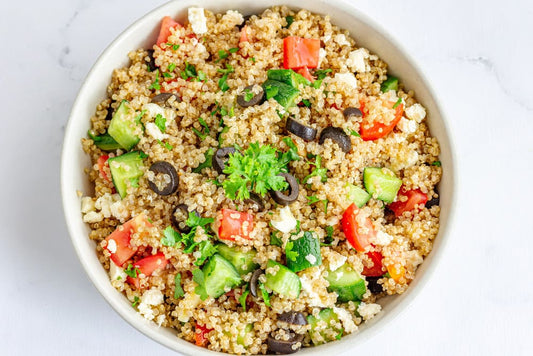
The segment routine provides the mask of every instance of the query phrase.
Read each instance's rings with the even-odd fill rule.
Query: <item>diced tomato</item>
[[[302,67],[304,68],[300,68],[297,72],[298,73],[310,81],[313,82],[316,80],[314,78],[309,71],[308,67]]]
[[[208,342],[207,335],[209,332],[213,330],[214,329],[208,329],[207,327],[196,324],[195,329],[195,343],[197,346],[206,347]]]
[[[341,222],[341,228],[350,244],[359,252],[364,252],[366,248],[370,245],[369,239],[373,238],[376,233],[370,219],[362,214],[360,214],[360,210],[353,202],[344,213]]]
[[[383,257],[381,253],[377,251],[370,251],[366,253],[367,257],[373,262],[373,266],[371,267],[364,266],[362,274],[369,277],[376,277],[381,276],[384,274],[382,262]]]
[[[217,220],[218,228],[218,237],[223,240],[227,240],[234,241],[236,236],[239,236],[243,238],[249,239],[249,234],[253,228],[253,216],[245,212],[240,212],[235,210],[227,209],[222,209]]]
[[[370,125],[365,122],[365,116],[369,113],[365,109],[364,102],[360,102],[360,109],[363,114],[363,120],[361,124],[360,131],[361,138],[365,141],[374,140],[381,138],[385,136],[391,132],[401,119],[403,115],[404,107],[402,103],[398,105],[395,110],[395,116],[392,122],[385,124],[381,122],[374,122]],[[395,104],[391,104],[392,107]]]
[[[164,254],[161,252],[154,255],[146,257],[140,260],[133,264],[133,267],[138,270],[138,274],[142,274],[147,277],[157,270],[160,270],[165,268],[168,262]],[[127,281],[128,283],[133,284],[138,289],[140,285],[140,277],[134,278],[128,276]]]
[[[404,266],[400,265],[399,267],[393,264],[389,264],[391,265],[387,265],[387,270],[391,277],[392,278],[393,278],[395,282],[399,283],[401,280],[405,275],[405,270]]]
[[[98,158],[97,162],[99,170],[99,172],[103,179],[105,179],[107,181],[111,181],[109,176],[107,172],[108,169],[109,171],[109,166],[108,162],[109,156],[107,155],[103,155]]]
[[[249,39],[247,29],[247,25],[245,25],[241,30],[241,34],[240,36],[239,43],[245,42],[249,42]]]
[[[319,60],[320,43],[320,39],[310,39],[292,36],[284,38],[284,69],[297,69],[305,67],[310,68],[317,68]]]
[[[141,226],[151,227],[152,226],[144,214],[140,214],[115,229],[116,230],[106,238],[107,243],[106,248],[111,254],[110,258],[117,266],[121,266],[135,254],[136,250],[130,246],[131,235],[139,230],[140,225]]]
[[[160,31],[159,35],[158,36],[156,44],[159,46],[160,45],[167,42],[168,38],[171,34],[171,28],[178,28],[182,27],[181,24],[172,19],[170,16],[165,16],[162,20]]]
[[[422,205],[423,207],[428,200],[428,196],[419,189],[412,190],[406,191],[402,188],[399,193],[397,201],[392,203],[387,207],[394,212],[396,217],[400,216],[405,212],[414,210],[417,206]],[[406,197],[406,201],[403,201],[402,197]]]

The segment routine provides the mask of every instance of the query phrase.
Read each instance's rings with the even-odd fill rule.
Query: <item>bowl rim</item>
[[[437,249],[433,248],[428,257],[432,257],[431,263],[426,263],[424,273],[414,279],[416,285],[411,285],[397,304],[378,320],[378,325],[371,324],[363,330],[344,337],[340,340],[317,347],[302,349],[299,354],[312,354],[323,351],[338,352],[343,352],[356,345],[352,342],[356,341],[360,344],[367,341],[381,331],[409,307],[423,288],[430,280],[449,242],[451,228],[456,217],[456,196],[458,189],[458,183],[456,166],[457,161],[454,149],[455,145],[449,129],[447,115],[433,87],[419,64],[398,40],[393,36],[379,23],[357,8],[353,2],[346,0],[316,0],[332,7],[344,7],[348,13],[384,38],[397,51],[402,54],[416,73],[426,89],[428,96],[432,99],[441,118],[440,122],[448,145],[450,161],[446,166],[451,186],[449,194],[450,200],[446,224],[439,228],[438,240],[439,245]],[[106,302],[117,312],[119,316],[140,332],[162,345],[174,351],[191,355],[227,355],[227,353],[212,351],[197,346],[182,339],[175,335],[175,341],[163,336],[151,322],[140,323],[136,311],[126,307],[122,300],[116,295],[111,294],[109,290],[95,274],[90,273],[92,263],[76,240],[76,232],[71,220],[73,213],[66,208],[71,204],[68,200],[71,186],[68,181],[66,168],[70,153],[72,130],[75,114],[82,102],[86,99],[89,88],[89,78],[93,77],[100,65],[130,33],[135,32],[137,28],[146,22],[150,22],[153,15],[166,8],[170,8],[183,2],[179,0],[172,0],[154,8],[137,19],[117,36],[98,57],[85,77],[70,111],[68,121],[65,128],[61,157],[60,179],[63,211],[71,242],[87,276]],[[288,7],[305,9],[305,5],[301,6],[288,5]],[[123,294],[113,289],[114,294]],[[79,139],[73,141],[79,145]],[[352,341],[351,345],[347,344],[348,340]],[[209,9],[209,5],[205,4],[205,8]],[[186,9],[184,4],[180,9]],[[110,285],[108,278],[106,283]]]

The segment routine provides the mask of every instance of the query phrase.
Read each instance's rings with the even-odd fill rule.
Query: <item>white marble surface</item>
[[[531,87],[533,76],[532,1],[456,0],[440,1],[410,0],[396,1],[362,0],[357,2],[363,11],[383,24],[412,54],[432,81],[448,113],[459,162],[460,188],[457,217],[446,253],[431,282],[405,312],[374,338],[349,354],[418,355],[503,355],[533,354],[533,281],[531,276],[533,175],[533,98]],[[0,233],[3,249],[0,265],[0,355],[176,355],[142,335],[120,319],[92,286],[77,260],[64,224],[59,189],[59,162],[62,137],[70,108],[84,77],[99,54],[125,27],[162,1],[150,0],[53,0],[47,1],[30,0],[26,1],[1,1],[0,6],[0,37],[2,41],[0,61],[0,96],[2,100],[0,142],[4,164],[0,178],[0,185],[7,188],[2,194]]]

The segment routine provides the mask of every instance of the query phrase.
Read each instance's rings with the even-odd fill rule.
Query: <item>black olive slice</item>
[[[151,72],[158,68],[157,67],[155,61],[154,54],[154,50],[152,49],[147,49],[149,60],[145,60],[148,66],[150,72]]]
[[[172,93],[161,93],[151,98],[151,103],[154,103],[159,105],[162,106],[166,105],[169,100],[173,97],[175,97],[175,101],[179,103],[181,101],[180,97],[176,94]]]
[[[215,169],[219,174],[223,174],[223,171],[230,154],[236,153],[236,149],[233,147],[225,147],[217,150],[213,158],[212,164]]]
[[[429,209],[434,206],[438,206],[440,203],[440,196],[437,196],[428,201],[427,202],[425,205],[426,208]]]
[[[263,270],[259,269],[258,269],[253,272],[253,273],[250,280],[250,291],[253,297],[258,297],[258,285],[260,274],[261,276],[264,272]]]
[[[342,151],[346,153],[350,151],[352,147],[351,141],[349,136],[345,133],[343,129],[336,127],[331,126],[322,130],[320,136],[319,143],[323,145],[326,139],[330,139],[334,141],[338,144]]]
[[[347,107],[343,112],[345,119],[348,119],[353,116],[354,117],[362,117],[362,113],[360,109],[353,107]]]
[[[170,182],[166,186],[161,189],[152,181],[148,180],[148,184],[151,189],[157,194],[162,196],[166,196],[174,193],[178,188],[179,178],[175,169],[170,163],[163,161],[159,161],[152,164],[149,170],[157,174],[167,174],[170,178]]]
[[[311,141],[315,139],[317,134],[317,130],[311,127],[306,126],[293,119],[289,117],[286,122],[286,127],[287,131],[288,131],[303,139],[307,141]]]
[[[299,334],[294,334],[289,340],[285,341],[281,340],[277,340],[273,337],[269,335],[267,342],[269,352],[270,351],[277,354],[289,354],[294,353],[300,350],[303,339],[303,335]],[[293,346],[298,343],[301,343],[297,348]]]
[[[243,22],[242,24],[236,26],[240,30],[246,25],[248,21],[253,15],[245,15],[247,16],[243,16],[244,21]]]
[[[387,205],[384,210],[384,217],[387,224],[393,224],[396,218],[395,214]]]
[[[270,191],[271,196],[275,202],[281,205],[288,205],[293,202],[297,200],[299,192],[299,185],[295,177],[290,174],[286,173],[280,173],[279,175],[285,178],[285,179],[289,185],[289,193],[287,196],[284,192],[278,191]]]
[[[379,276],[377,277],[366,277],[366,281],[368,282],[368,289],[374,294],[379,294],[383,292],[383,287],[381,283],[380,285],[377,281],[383,277]]]
[[[256,86],[261,90],[257,94],[253,91],[254,85],[246,86],[243,91],[237,96],[237,103],[242,107],[248,107],[262,104],[264,100],[264,89],[260,86]],[[252,95],[252,97],[247,100],[247,96]]]
[[[307,320],[304,314],[300,312],[293,311],[289,311],[278,315],[278,320],[289,324],[296,325],[307,325]]]
[[[173,226],[181,232],[183,233],[187,233],[191,231],[191,227],[187,226],[185,222],[188,218],[189,213],[189,209],[187,205],[185,204],[180,204],[176,206],[171,215],[171,221]],[[177,220],[176,215],[177,213],[181,213],[182,218]]]
[[[257,194],[252,192],[250,192],[250,197],[244,201],[246,203],[251,205],[256,206],[256,210],[259,212],[263,211],[265,207],[263,199]]]

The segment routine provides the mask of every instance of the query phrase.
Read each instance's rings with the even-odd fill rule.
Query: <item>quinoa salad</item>
[[[91,157],[92,166],[85,171],[95,190],[81,197],[81,210],[102,265],[108,271],[111,284],[131,302],[131,307],[159,326],[174,329],[177,336],[206,349],[235,354],[286,354],[343,338],[381,311],[380,298],[405,292],[424,258],[429,254],[439,229],[439,199],[437,187],[442,175],[438,143],[428,129],[425,109],[378,56],[357,45],[357,37],[333,25],[329,17],[282,7],[274,7],[248,17],[233,9],[217,15],[203,8],[189,8],[187,21],[179,22],[169,16],[163,17],[157,41],[152,48],[131,51],[128,66],[113,70],[106,98],[96,108],[87,138],[82,139],[83,150]]]

